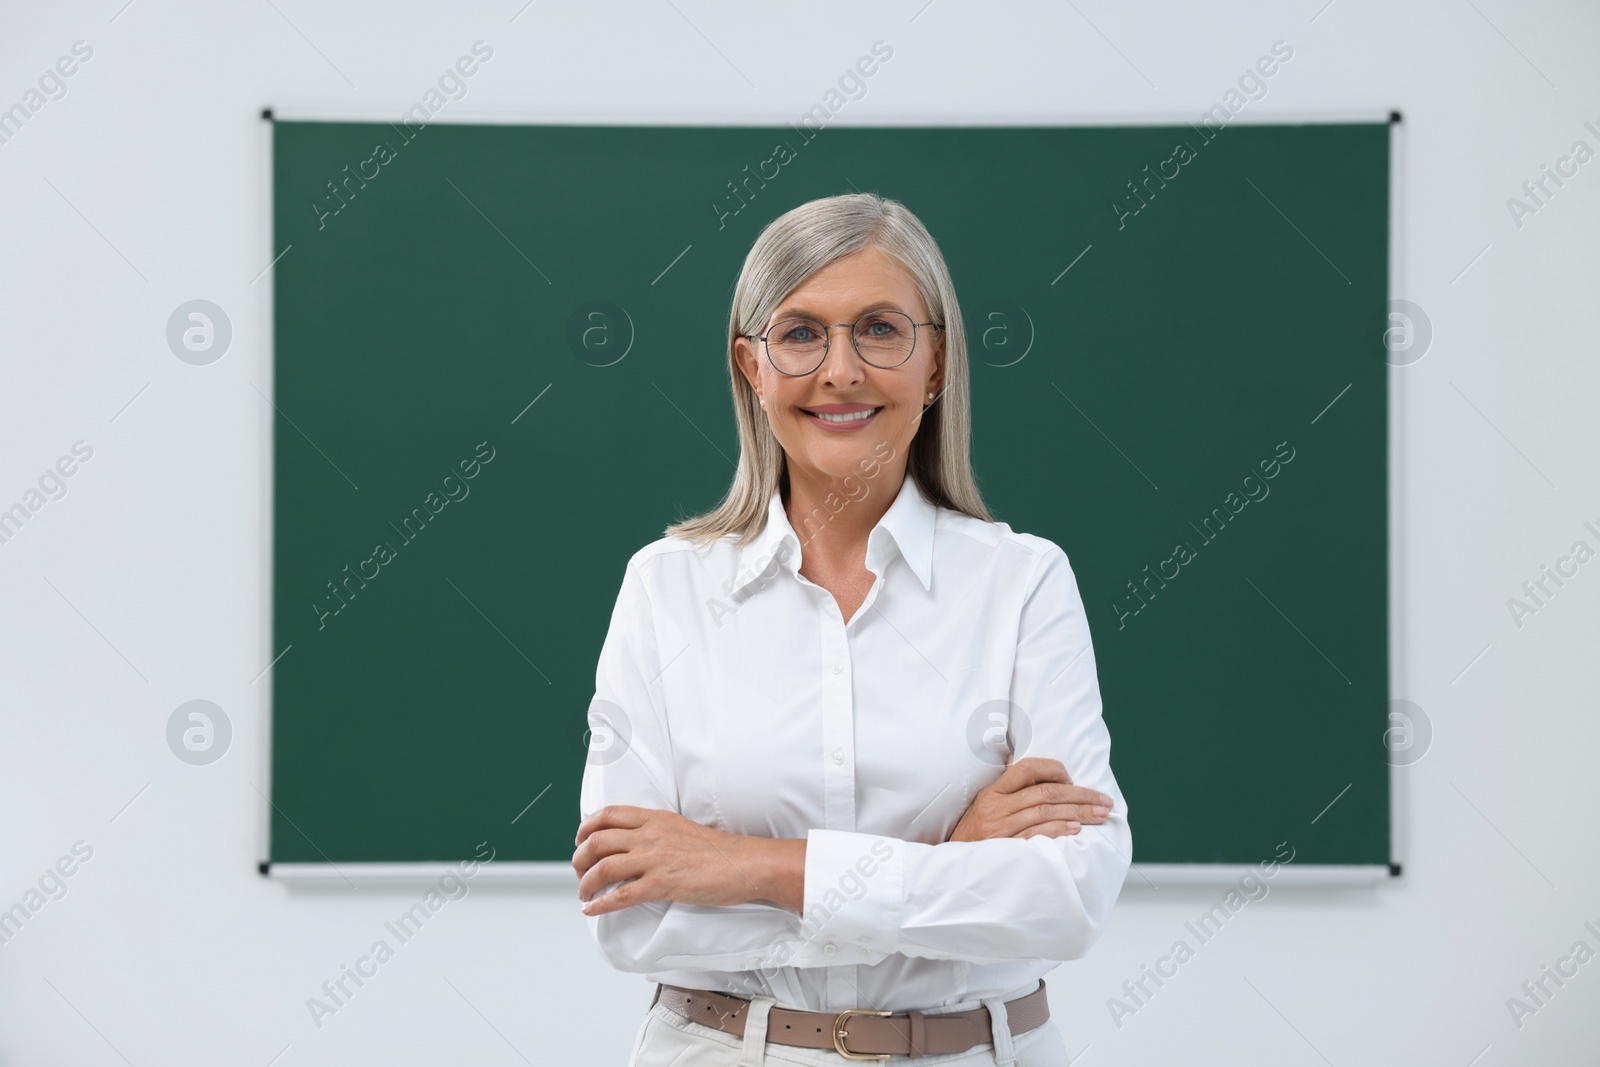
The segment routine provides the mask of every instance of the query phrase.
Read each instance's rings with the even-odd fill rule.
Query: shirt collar
[[[931,569],[937,508],[920,490],[908,470],[894,500],[869,535],[866,562],[867,568],[880,576],[896,550],[916,575],[925,589],[931,589]],[[787,516],[780,491],[775,489],[769,501],[766,523],[760,534],[740,551],[734,579],[727,591],[733,594],[762,579],[770,581],[781,567],[796,576],[801,562],[802,546]]]

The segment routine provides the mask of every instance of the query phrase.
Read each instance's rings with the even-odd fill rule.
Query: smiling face
[[[886,370],[863,361],[845,327],[829,329],[827,356],[816,370],[801,376],[784,375],[773,366],[760,339],[736,338],[735,351],[741,370],[764,403],[766,416],[787,457],[791,482],[798,476],[825,483],[859,475],[863,461],[881,455],[874,447],[887,442],[902,465],[932,392],[937,397],[943,378],[944,348],[942,331],[923,325],[915,330],[915,349],[903,364]],[[931,321],[909,272],[889,255],[870,245],[815,272],[783,300],[761,330],[787,318],[807,317],[821,324],[853,323],[867,310],[900,310],[918,324]]]

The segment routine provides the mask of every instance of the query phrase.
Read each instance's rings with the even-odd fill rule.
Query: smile
[[[801,409],[812,421],[831,431],[854,430],[863,427],[871,422],[882,409],[882,405],[856,411],[839,413],[822,413]]]

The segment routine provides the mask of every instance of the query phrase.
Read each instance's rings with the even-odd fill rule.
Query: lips
[[[863,426],[873,421],[882,407],[864,404],[829,404],[808,408],[801,408],[813,422],[827,429],[836,430],[852,429]]]

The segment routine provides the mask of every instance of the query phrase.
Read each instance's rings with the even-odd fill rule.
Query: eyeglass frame
[[[916,351],[917,329],[924,326],[929,326],[941,331],[945,329],[945,324],[930,321],[922,323],[913,322],[913,342],[905,357],[898,363],[887,367],[871,362],[861,351],[855,335],[855,328],[861,320],[871,315],[880,314],[886,311],[904,315],[909,320],[912,316],[895,308],[877,308],[864,312],[855,322],[826,325],[806,316],[791,316],[769,325],[764,333],[739,335],[747,339],[760,339],[769,362],[777,373],[792,377],[802,377],[813,373],[824,364],[831,349],[831,330],[841,327],[850,327],[852,344],[862,361],[878,369],[894,369],[904,365]],[[777,326],[790,321],[812,321],[823,328],[824,352],[816,365],[804,372],[791,373],[779,368],[772,358],[767,336]]]

